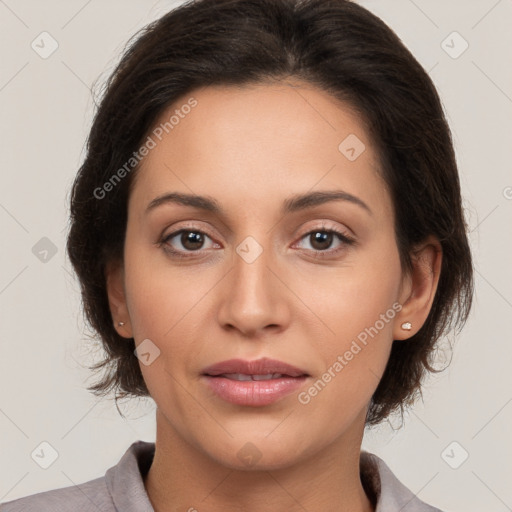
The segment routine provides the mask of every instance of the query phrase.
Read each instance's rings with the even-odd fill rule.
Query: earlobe
[[[133,336],[131,324],[127,307],[125,290],[124,285],[124,268],[122,263],[115,264],[111,263],[107,265],[105,273],[106,285],[109,303],[113,324],[119,335],[126,338],[132,338]]]
[[[415,249],[411,256],[412,268],[407,277],[407,283],[402,304],[402,308],[396,320],[393,334],[394,340],[403,340],[409,338],[418,332],[425,322],[431,309],[438,285],[442,260],[442,249],[438,240],[430,236],[425,242]]]

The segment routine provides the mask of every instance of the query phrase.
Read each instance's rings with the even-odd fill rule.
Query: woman
[[[349,512],[438,511],[420,500],[397,479],[381,459],[360,449],[364,430],[412,404],[432,363],[436,341],[450,329],[464,325],[473,297],[472,264],[461,203],[459,180],[450,134],[437,93],[427,74],[384,22],[356,4],[343,0],[201,0],[187,3],[148,26],[126,52],[108,83],[90,133],[87,155],[73,186],[68,253],[81,283],[85,312],[106,350],[102,379],[90,388],[99,396],[114,391],[117,397],[151,396],[157,404],[156,443],[136,442],[104,477],[80,485],[41,493],[4,504],[2,510],[243,511],[337,510]]]

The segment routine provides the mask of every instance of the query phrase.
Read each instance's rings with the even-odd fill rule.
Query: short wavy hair
[[[178,99],[199,87],[216,85],[239,86],[297,78],[325,91],[355,109],[366,127],[379,156],[382,176],[388,187],[394,206],[396,241],[403,271],[411,271],[411,250],[431,234],[440,241],[443,257],[438,287],[429,316],[420,330],[406,341],[394,340],[388,364],[369,406],[366,425],[377,424],[392,413],[412,404],[420,393],[425,373],[434,371],[436,341],[452,329],[461,329],[469,314],[473,295],[473,268],[461,198],[459,178],[450,130],[438,94],[429,76],[396,35],[383,21],[358,4],[345,0],[190,0],[143,28],[128,43],[120,62],[107,81],[88,136],[86,155],[71,189],[70,226],[67,242],[68,255],[80,281],[84,313],[90,327],[101,338],[105,358],[89,368],[102,373],[101,379],[87,389],[102,397],[114,391],[115,399],[149,395],[134,351],[135,343],[120,336],[115,330],[107,296],[105,269],[109,262],[122,262],[127,219],[127,203],[137,166],[102,199],[97,192],[131,158],[164,110]]]

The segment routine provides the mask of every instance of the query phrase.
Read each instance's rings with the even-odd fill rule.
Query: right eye
[[[196,253],[204,249],[204,245],[207,238],[213,243],[209,248],[214,248],[211,246],[218,246],[207,234],[202,231],[194,229],[181,229],[163,237],[160,243],[165,246],[165,250],[173,255],[181,257],[189,257],[186,253]]]

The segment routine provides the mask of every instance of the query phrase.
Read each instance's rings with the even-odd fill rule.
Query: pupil
[[[332,233],[322,232],[317,232],[313,234],[312,233],[313,239],[312,245],[315,249],[319,250],[324,249],[328,249],[332,242],[332,238],[333,234]],[[320,244],[320,247],[317,247],[317,244]]]
[[[190,232],[182,232],[181,242],[184,247],[191,250],[197,249],[201,247],[203,243],[202,235],[200,233]]]

